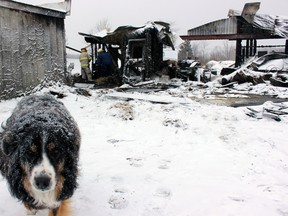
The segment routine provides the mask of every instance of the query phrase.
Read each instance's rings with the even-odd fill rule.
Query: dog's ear
[[[1,147],[3,151],[6,155],[9,155],[13,153],[17,147],[17,143],[16,138],[11,131],[8,131],[3,134],[2,135],[2,140],[0,141],[1,143]]]

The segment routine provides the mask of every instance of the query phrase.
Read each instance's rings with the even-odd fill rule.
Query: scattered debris
[[[168,118],[164,120],[163,123],[164,126],[172,126],[178,128],[183,128],[181,129],[186,130],[188,128],[188,124],[184,123],[183,122],[181,119],[174,119]]]
[[[191,100],[186,98],[173,97],[169,96],[165,97],[161,96],[144,94],[139,93],[135,94],[131,93],[113,92],[115,93],[109,93],[105,96],[109,98],[114,98],[126,100],[140,100],[149,101],[153,103],[167,104],[174,103],[186,104],[191,103]]]
[[[61,99],[67,96],[68,95],[66,95],[62,93],[50,90],[49,93],[55,96],[57,96],[57,98]]]
[[[240,84],[248,82],[252,83],[255,85],[261,83],[265,83],[265,81],[269,80],[270,77],[272,77],[272,75],[259,72],[252,71],[246,68],[242,68],[238,70],[229,75],[223,76],[221,82],[222,85],[226,85],[232,82],[235,83],[236,81],[239,85]]]
[[[247,106],[248,112],[245,114],[251,117],[259,119],[266,118],[274,119],[276,121],[281,121],[281,116],[287,116],[288,114],[288,106],[284,106],[283,104],[278,104],[270,102],[272,101],[268,101],[264,103],[262,107],[258,108],[258,110]]]
[[[280,71],[284,72],[288,72],[288,54],[280,53],[270,53],[272,54],[267,54],[260,57],[252,61],[251,65],[250,65],[252,69],[256,71],[267,72],[280,72]]]
[[[248,82],[254,85],[261,83],[265,83],[269,82],[271,85],[283,87],[288,87],[288,81],[287,83],[288,73],[288,55],[280,53],[275,53],[271,54],[268,54],[256,59],[254,58],[249,62],[245,65],[238,69],[234,71],[231,68],[231,73],[227,75],[228,70],[226,68],[225,73],[220,74],[227,74],[221,77],[216,81],[223,85],[226,85],[230,83],[236,83],[240,84]]]
[[[287,89],[288,85],[287,75],[286,74],[284,75],[279,75],[276,77],[271,77],[270,79],[271,85],[276,86],[282,87],[286,87]]]
[[[133,105],[127,102],[120,102],[118,103],[117,103],[110,108],[110,114],[113,116],[117,116],[126,121],[129,120],[133,120],[135,118],[134,109]]]
[[[89,91],[89,90],[82,88],[76,88],[76,90],[77,94],[85,96],[89,97],[87,96],[92,96],[92,95]]]

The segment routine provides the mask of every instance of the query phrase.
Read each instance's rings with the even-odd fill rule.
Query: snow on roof
[[[57,11],[67,13],[68,16],[70,14],[71,6],[71,1],[68,1],[54,2],[50,0],[21,0],[21,3],[29,4],[34,6],[41,7],[48,9],[57,10]]]
[[[256,27],[263,29],[268,30],[274,33],[274,35],[277,35],[281,37],[288,38],[288,17],[271,15],[260,14],[256,14],[254,18],[254,20],[252,24],[253,25]]]
[[[101,30],[101,31],[96,33],[95,36],[101,37],[105,37],[108,33],[107,29],[105,29]]]
[[[234,10],[230,9],[228,15],[229,17],[238,16],[242,16],[246,21],[250,23],[255,27],[266,30],[270,31],[272,34],[277,35],[281,37],[288,38],[288,18],[287,16],[273,15],[263,14],[259,14],[257,13],[253,14],[253,18],[249,17],[249,19],[241,14],[241,12],[237,10]]]

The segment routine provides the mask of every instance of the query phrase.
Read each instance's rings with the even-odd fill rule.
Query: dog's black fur
[[[48,160],[54,168],[56,173],[56,201],[61,204],[62,201],[66,200],[72,196],[77,186],[78,167],[78,163],[80,143],[80,133],[77,124],[63,104],[50,95],[44,95],[40,96],[32,95],[22,99],[14,110],[12,114],[7,120],[0,135],[0,170],[2,175],[6,178],[12,195],[24,203],[26,209],[41,209],[48,208],[57,213],[58,206],[52,208],[42,203],[38,203],[37,198],[31,193],[32,187],[29,181],[33,167],[40,163],[43,158],[43,154],[47,155]]]

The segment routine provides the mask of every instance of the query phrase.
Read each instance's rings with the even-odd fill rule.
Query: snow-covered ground
[[[125,101],[107,95],[115,94],[114,90],[90,90],[92,96],[88,97],[77,94],[73,88],[62,86],[51,89],[67,94],[62,100],[78,123],[82,134],[82,143],[80,156],[80,168],[79,187],[72,198],[75,216],[195,216],[288,216],[288,138],[286,133],[288,128],[288,118],[284,116],[280,122],[267,118],[258,119],[247,116],[245,107],[236,108],[198,103],[189,97],[196,91],[188,90],[184,95],[185,87],[163,92],[159,92],[152,98],[166,103],[153,103],[146,99]],[[0,177],[0,216],[25,216],[24,207],[10,196],[5,180]],[[11,113],[19,98],[0,102],[0,122],[4,121]],[[43,211],[36,214],[40,216],[47,215],[47,211]],[[287,96],[288,92],[282,88],[281,93]],[[262,105],[254,108],[261,109]],[[49,89],[43,89],[42,93]],[[282,105],[288,106],[286,102]]]

